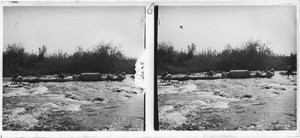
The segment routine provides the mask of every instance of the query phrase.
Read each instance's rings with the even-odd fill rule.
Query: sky
[[[198,51],[207,49],[209,47],[218,51],[222,51],[226,44],[230,44],[233,48],[237,47],[241,47],[242,44],[251,39],[254,40],[260,40],[265,43],[274,53],[279,54],[288,55],[292,52],[296,52],[296,6],[201,6],[181,7],[159,6],[159,31],[158,38],[159,42],[171,42],[176,50],[187,50],[187,46],[192,43],[196,43],[196,50]]]
[[[107,43],[111,42],[115,45],[128,57],[138,57],[144,49],[144,38],[145,10],[143,6],[138,7],[120,6],[119,7],[105,6],[61,7],[29,7],[22,6],[24,7],[4,7],[4,17],[3,21],[4,29],[3,36],[4,34],[4,51],[8,44],[17,43],[22,44],[27,52],[37,52],[39,47],[46,45],[47,47],[47,53],[52,53],[61,50],[68,53],[73,53],[79,45],[84,49],[91,49],[101,42],[105,42]]]

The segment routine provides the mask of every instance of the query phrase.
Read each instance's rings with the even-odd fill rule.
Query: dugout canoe
[[[32,79],[24,79],[23,82],[35,83],[42,82],[64,82],[73,81],[73,79],[67,78],[68,79],[64,79],[50,78],[36,78]]]
[[[42,82],[60,82],[77,81],[122,81],[126,78],[122,78],[115,76],[115,75],[109,78],[106,77],[99,73],[81,73],[80,75],[76,75],[70,76],[67,77],[62,79],[56,78],[29,78],[23,79],[22,83],[23,82],[35,83]]]
[[[250,71],[248,70],[230,70],[228,76],[230,78],[250,78],[251,76],[250,75]]]
[[[279,74],[283,75],[287,75],[287,72],[280,72]],[[292,73],[292,74],[289,75],[297,75],[297,73],[295,72]]]
[[[219,76],[207,77],[197,77],[191,76],[189,77],[174,77],[170,79],[173,80],[183,81],[190,80],[207,80],[222,79],[226,79]],[[257,77],[250,75],[249,76],[245,77],[247,76],[239,77],[226,77],[229,79],[235,79],[250,78],[271,78],[270,76],[264,75]]]
[[[103,77],[102,78],[102,74],[98,73],[81,73],[78,79],[80,81],[104,81],[107,79]]]
[[[220,74],[222,75],[215,75],[210,77],[206,76],[172,76],[171,80],[185,81],[188,80],[207,80],[222,79],[226,78],[233,79],[252,78],[270,78],[274,76],[270,76],[265,73],[262,74],[258,76],[254,74],[252,75],[249,70],[231,70],[227,73],[224,74],[226,75]]]
[[[121,78],[116,75],[112,75],[111,77],[107,77],[106,75],[103,75],[99,73],[81,73],[77,80],[80,81],[122,81],[126,78],[124,77],[125,78]]]
[[[35,83],[44,82],[62,82],[77,81],[122,81],[121,79],[117,78],[105,79],[107,78],[92,79],[84,79],[80,80],[82,79],[77,80],[69,79],[58,79],[52,78],[54,79],[50,78],[52,79],[46,78],[48,79],[44,78],[37,78],[33,79],[25,79],[21,82]]]
[[[19,85],[7,84],[8,85],[3,85],[3,87],[10,88],[19,88],[23,87],[23,85]]]
[[[185,76],[183,77],[172,77],[171,81],[172,80],[184,81],[189,80],[209,80],[218,79],[222,79],[222,77],[218,76],[209,77],[201,76]]]

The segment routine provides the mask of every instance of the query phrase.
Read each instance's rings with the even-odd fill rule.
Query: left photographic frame
[[[145,131],[145,118],[144,87],[140,85],[143,80],[143,60],[140,59],[145,51],[145,6],[133,5],[111,6],[107,5],[101,6],[50,6],[46,5],[40,6],[35,5],[31,6],[13,3],[8,6],[3,6],[3,65],[2,80],[3,84],[2,121],[2,131]]]

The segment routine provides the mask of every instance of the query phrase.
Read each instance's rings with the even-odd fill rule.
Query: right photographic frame
[[[233,6],[155,6],[155,31],[155,88],[155,129],[164,130],[183,130],[216,131],[223,130],[230,131],[234,130],[245,131],[271,131],[286,130],[295,131],[297,127],[297,5],[235,5]]]

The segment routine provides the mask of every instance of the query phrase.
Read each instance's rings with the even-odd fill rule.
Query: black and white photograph
[[[3,6],[3,88],[2,127],[3,131],[144,131],[144,105],[144,88],[143,55],[145,48],[145,6],[49,6]]]
[[[157,47],[155,52],[157,96],[159,130],[196,131],[273,131],[286,130],[295,131],[297,127],[297,93],[297,5],[243,5],[223,6],[209,5],[207,6],[158,6],[157,33]]]

